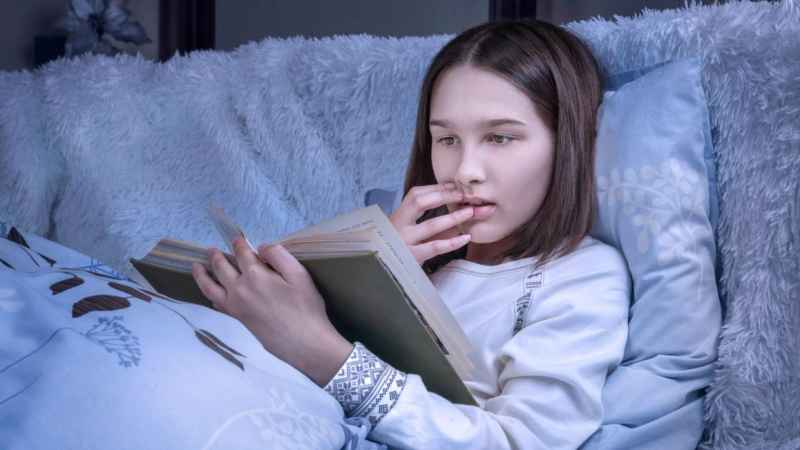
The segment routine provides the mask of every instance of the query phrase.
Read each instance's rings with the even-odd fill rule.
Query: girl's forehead
[[[488,70],[469,65],[458,65],[447,69],[438,76],[433,87],[433,92],[448,92],[455,91],[472,90],[476,88],[488,88],[499,93],[505,91],[515,91],[518,93],[522,93],[518,88],[502,76]]]
[[[431,120],[438,123],[445,122],[456,124],[477,124],[488,120],[509,118],[527,123],[536,112],[533,104],[524,92],[502,77],[489,71],[468,66],[457,66],[446,71],[439,76],[432,91],[430,108]]]

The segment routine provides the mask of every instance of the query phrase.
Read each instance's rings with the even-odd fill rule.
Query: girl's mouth
[[[479,205],[471,205],[467,203],[460,203],[458,209],[460,209],[469,206],[473,206],[473,215],[472,220],[482,220],[487,218],[495,212],[496,208],[496,204],[490,203],[483,204]]]

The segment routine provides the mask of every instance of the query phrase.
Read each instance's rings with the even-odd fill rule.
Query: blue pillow
[[[626,259],[633,279],[634,291],[629,322],[629,337],[622,363],[609,377],[603,393],[604,418],[603,427],[586,442],[584,449],[652,448],[694,449],[703,434],[703,392],[711,384],[721,323],[721,307],[717,288],[715,230],[717,215],[716,179],[712,155],[708,110],[702,84],[702,65],[698,57],[664,64],[644,70],[633,80],[626,74],[618,78],[619,85],[604,94],[597,131],[597,158],[598,216],[591,235],[618,248]]]
[[[5,450],[70,449],[255,449],[276,448],[333,449],[358,440],[364,442],[368,429],[345,422],[340,405],[309,379],[267,352],[240,322],[214,310],[160,296],[90,257],[33,234],[21,232],[0,223],[0,268],[0,448]]]
[[[400,194],[403,189],[393,189],[376,188],[367,190],[364,203],[366,207],[374,204],[378,205],[387,216],[390,216],[393,211],[398,207],[402,199]]]

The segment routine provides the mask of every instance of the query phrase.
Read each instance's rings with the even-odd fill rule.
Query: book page
[[[241,228],[228,217],[224,212],[222,208],[213,205],[209,205],[209,215],[216,228],[220,235],[226,243],[231,253],[235,253],[234,245],[233,243],[236,238],[242,237],[254,253],[257,253],[253,246],[247,238]]]

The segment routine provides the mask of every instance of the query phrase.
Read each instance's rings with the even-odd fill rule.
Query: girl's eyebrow
[[[498,126],[503,125],[510,125],[525,126],[525,123],[515,119],[507,118],[501,118],[497,119],[489,119],[480,121],[479,125],[486,128]],[[434,127],[436,126],[446,128],[455,128],[453,124],[446,120],[434,119],[429,122],[429,127]]]

